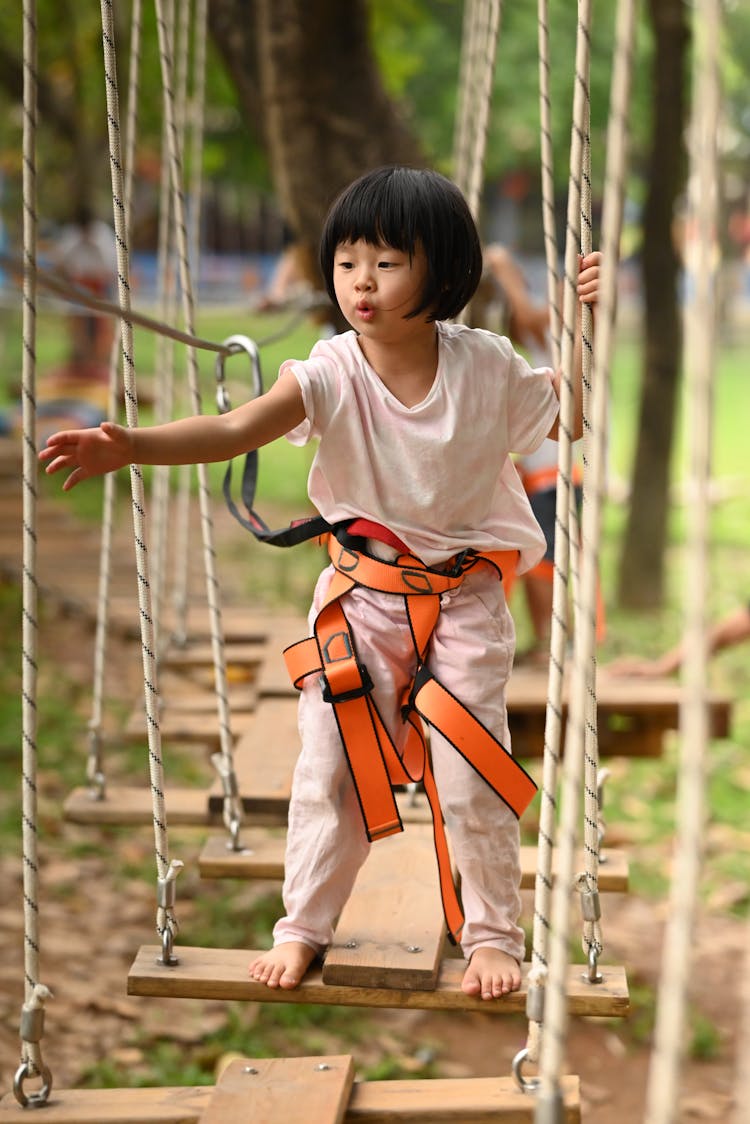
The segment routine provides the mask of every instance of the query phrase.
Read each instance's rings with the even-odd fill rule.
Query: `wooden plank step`
[[[383,988],[353,988],[323,984],[320,967],[311,969],[300,986],[294,990],[271,989],[250,979],[247,965],[261,953],[257,950],[199,948],[187,946],[174,948],[180,964],[167,968],[156,961],[161,955],[161,946],[149,945],[140,949],[129,972],[127,990],[129,995],[269,1002],[312,1003],[330,1005],[406,1009],[457,1010],[481,1011],[490,1014],[524,1013],[526,1004],[528,963],[523,966],[521,989],[496,1001],[486,1001],[463,994],[460,986],[465,967],[464,961],[449,958],[443,961],[435,991],[396,991]],[[589,984],[582,965],[576,964],[568,968],[566,987],[571,1015],[624,1017],[629,1011],[629,997],[624,967],[599,964],[603,979],[599,984]]]
[[[163,666],[175,669],[183,667],[206,666],[213,667],[214,661],[212,644],[204,640],[200,639],[195,641],[191,641],[184,647],[173,646],[168,649],[163,659]],[[228,667],[233,665],[259,667],[265,655],[266,642],[225,642],[225,656]]]
[[[511,1077],[355,1082],[343,1124],[499,1124],[534,1124],[536,1105],[534,1097],[521,1092]],[[210,1102],[212,1091],[208,1086],[173,1088],[136,1088],[93,1090],[54,1090],[43,1112],[44,1120],[52,1124],[204,1124],[200,1117]],[[565,1110],[563,1124],[581,1124],[579,1077],[565,1074],[560,1081]],[[4,1124],[28,1124],[30,1110],[20,1108],[10,1092],[0,1100],[0,1121]]]
[[[353,987],[434,990],[437,984],[445,940],[445,929],[431,827],[413,823],[408,831],[382,839],[372,846],[338,921],[322,970],[323,984]]]
[[[77,787],[68,796],[63,805],[64,818],[71,822],[85,825],[140,826],[152,823],[152,797],[150,787],[108,785],[103,800],[93,799],[88,787]],[[167,820],[170,826],[208,825],[219,822],[219,818],[210,813],[205,792],[192,788],[170,788],[166,795]]]
[[[165,706],[159,717],[160,732],[163,739],[181,743],[201,743],[209,746],[212,751],[220,747],[220,732],[217,708],[212,712],[181,711],[178,707]],[[130,741],[145,738],[146,718],[143,705],[137,705],[131,713],[122,732],[122,736]],[[236,738],[246,731],[252,718],[252,713],[242,711],[231,715],[232,734]]]
[[[207,840],[199,857],[200,876],[207,879],[232,878],[255,880],[284,880],[285,835],[283,831],[251,830],[243,834],[244,848],[238,851],[227,850],[226,837],[216,836]],[[627,854],[620,849],[607,849],[604,863],[600,864],[598,883],[600,892],[626,892],[629,884],[629,864]],[[531,889],[535,885],[537,849],[532,846],[521,846],[522,889]],[[577,866],[583,866],[583,853],[578,858]],[[553,879],[555,874],[556,855],[553,859]]]
[[[284,815],[288,807],[292,776],[299,752],[299,740],[296,699],[264,699],[256,711],[243,719],[244,726],[233,751],[234,766],[244,809],[249,812],[262,811],[275,811]],[[209,804],[212,809],[222,806],[222,784],[217,780],[210,790]]]
[[[152,825],[152,800],[150,788],[144,787],[108,785],[104,801],[91,799],[89,788],[80,787],[73,790],[63,804],[64,817],[70,822],[91,826],[100,825],[137,827]],[[166,794],[167,819],[170,826],[215,826],[221,823],[222,806],[218,805],[215,811],[210,809],[206,792],[196,789],[169,788]],[[257,826],[276,826],[286,821],[285,813],[269,812],[253,812],[253,824]]]
[[[239,1124],[244,1121],[250,1124],[310,1124],[343,1124],[354,1080],[354,1063],[350,1054],[317,1058],[309,1057],[274,1059],[236,1059],[222,1072],[206,1109],[200,1118],[201,1124]]]

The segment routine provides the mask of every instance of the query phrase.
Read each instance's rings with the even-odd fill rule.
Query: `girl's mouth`
[[[368,304],[363,302],[357,305],[356,308],[357,315],[363,320],[368,321],[374,317],[374,310]]]

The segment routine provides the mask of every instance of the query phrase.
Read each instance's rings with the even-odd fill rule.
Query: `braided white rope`
[[[685,302],[685,407],[690,497],[686,513],[687,546],[685,571],[683,644],[686,654],[681,675],[680,746],[677,803],[677,833],[667,929],[663,949],[654,1042],[647,1091],[645,1121],[649,1124],[670,1124],[678,1119],[680,1070],[685,1021],[687,990],[691,975],[692,943],[701,866],[705,818],[706,748],[709,740],[707,631],[708,561],[713,384],[716,366],[715,341],[717,265],[714,254],[718,209],[718,182],[717,138],[720,124],[719,63],[721,8],[719,0],[697,0],[694,12],[694,50],[693,107],[690,142],[689,210],[697,221],[698,236],[695,256],[686,258],[694,299]]]
[[[182,303],[186,329],[192,333],[194,326],[194,307],[193,288],[188,259],[188,242],[182,181],[182,159],[174,103],[171,48],[168,29],[164,19],[164,0],[156,0],[157,25],[164,97],[164,108],[167,130],[173,201],[176,229]],[[210,496],[206,466],[198,464],[197,468],[203,551],[218,713],[221,755],[226,763],[232,762],[232,740],[225,654],[218,580],[216,574],[216,558],[214,546]],[[188,380],[193,409],[196,414],[201,412],[201,398],[195,349],[188,348]],[[228,796],[225,805],[231,801],[231,811],[225,810],[225,818],[231,822],[236,846],[242,815],[242,805],[238,798]]]
[[[584,463],[583,518],[587,525],[580,552],[580,577],[576,590],[576,623],[575,628],[576,662],[582,672],[576,686],[581,693],[584,722],[583,753],[584,824],[583,837],[585,872],[577,878],[583,913],[582,943],[584,952],[590,959],[592,983],[597,970],[591,956],[597,959],[602,951],[601,927],[599,922],[598,881],[599,849],[599,767],[596,686],[597,566],[600,546],[600,519],[591,520],[590,483],[593,475],[592,448],[597,432],[591,417],[592,390],[593,320],[591,305],[584,304],[581,312],[582,368],[584,411],[583,457]],[[581,212],[581,253],[585,256],[592,251],[591,189],[590,101],[586,106],[586,116],[582,171]],[[575,513],[575,522],[571,524],[571,540],[580,524],[572,502],[570,511]],[[571,487],[569,494],[572,500],[575,492]]]
[[[472,214],[477,218],[480,206],[489,113],[501,15],[501,0],[468,0],[464,20],[464,37],[459,82],[460,99],[454,144],[454,179],[466,198]]]
[[[562,1070],[567,1009],[566,984],[569,896],[572,880],[583,750],[583,716],[576,713],[575,696],[571,690],[567,728],[558,871],[552,894],[552,914],[549,935],[549,961],[540,1065],[540,1084],[536,1111],[538,1121],[554,1120],[562,1105],[559,1078]],[[571,427],[573,411],[572,369],[575,351],[575,332],[578,313],[577,285],[580,238],[581,172],[589,99],[589,81],[591,1],[579,0],[568,200],[561,358],[562,373],[558,470],[563,482],[570,482],[571,462]],[[564,653],[560,648],[560,639],[564,640],[561,606],[566,606],[566,588],[558,573],[569,556],[568,525],[569,500],[565,487],[558,481],[555,554],[555,607],[553,611],[553,638],[550,665],[550,679],[562,677]]]
[[[171,266],[173,224],[171,215],[172,201],[170,167],[167,152],[167,126],[163,121],[161,140],[161,156],[157,243],[157,306],[160,320],[173,320],[175,316],[176,294],[175,274]],[[169,529],[173,514],[170,499],[171,470],[169,466],[155,466],[152,478],[152,498],[155,528],[154,539],[154,596],[157,620],[161,621],[161,613],[165,598],[165,574]],[[156,350],[156,383],[157,387],[155,417],[157,424],[171,420],[174,407],[174,348],[166,337],[158,336]],[[186,535],[182,534],[183,522],[182,512],[178,512],[176,522],[177,528],[176,557],[181,560],[187,551]],[[165,9],[165,16],[171,33],[174,21],[174,0],[169,0]],[[167,644],[160,630],[159,637],[160,650]]]
[[[87,777],[93,799],[102,799],[105,794],[105,778],[102,754],[102,729],[111,578],[111,568],[116,492],[115,474],[106,474],[103,484],[103,502],[92,688],[92,712],[89,724],[89,749],[87,765]],[[128,102],[126,116],[124,206],[124,222],[128,243],[131,220],[136,136],[142,24],[142,0],[133,0],[131,19],[130,63],[128,79]],[[116,335],[113,339],[109,363],[108,417],[113,418],[117,416],[119,395],[118,384],[120,349]]]
[[[37,498],[38,468],[36,437],[36,286],[33,271],[24,274],[22,326],[23,338],[22,395],[23,453],[22,462],[23,496],[22,664],[22,847],[23,869],[25,1000],[21,1018],[21,1063],[14,1084],[15,1097],[23,1106],[30,1101],[22,1088],[25,1077],[41,1075],[44,1088],[34,1097],[35,1103],[45,1103],[52,1080],[42,1058],[41,1043],[43,1023],[34,1028],[27,1026],[29,1009],[41,1009],[50,991],[39,982],[39,884],[37,806],[37,656],[38,649],[37,522]],[[35,265],[37,252],[36,171],[37,110],[37,39],[36,6],[34,0],[23,0],[23,262]]]
[[[561,744],[563,672],[567,631],[567,582],[569,539],[557,534],[554,562],[553,614],[551,623],[550,650],[541,787],[530,970],[528,982],[527,1008],[528,1026],[526,1048],[516,1059],[517,1065],[526,1060],[536,1065],[539,1059],[548,963],[549,914],[552,889],[552,864],[556,823],[556,800]],[[547,0],[539,0],[538,15],[541,170],[543,205],[542,214],[546,256],[552,351],[555,367],[560,368],[560,326],[554,196],[554,186],[549,87],[549,32]],[[563,613],[555,611],[555,606],[563,606]]]
[[[555,214],[555,190],[553,168],[553,152],[551,128],[551,104],[549,88],[550,67],[549,62],[548,0],[538,0],[538,49],[539,71],[542,214],[547,280],[548,305],[550,313],[550,334],[553,362],[556,369],[560,366],[560,312],[558,254]]]
[[[589,410],[592,431],[585,452],[587,467],[582,526],[582,628],[587,630],[590,646],[587,663],[589,667],[585,778],[585,823],[584,846],[586,869],[578,884],[584,894],[599,896],[597,883],[601,824],[599,793],[603,779],[599,771],[596,723],[596,682],[595,649],[597,605],[597,561],[600,551],[602,515],[605,500],[609,388],[616,316],[617,275],[628,157],[628,115],[631,96],[636,20],[636,0],[618,0],[608,129],[602,224],[602,264],[594,355],[594,373]],[[588,957],[602,952],[601,928],[597,920],[584,917],[583,948]]]
[[[131,465],[131,487],[143,664],[155,852],[158,880],[165,880],[171,867],[169,860],[161,742],[158,713],[158,685],[145,527],[145,505],[143,475],[139,465]],[[120,305],[126,310],[130,307],[129,254],[126,239],[124,184],[120,146],[120,131],[113,13],[111,0],[101,0],[102,29],[110,158],[118,270],[118,292]],[[138,426],[138,416],[132,323],[124,317],[121,322],[126,420],[129,427]],[[171,907],[158,916],[158,929],[167,948],[178,925]]]
[[[172,639],[183,647],[188,641],[187,619],[189,603],[191,482],[193,473],[192,466],[184,465],[177,469],[177,493],[175,505],[175,547],[172,562],[172,598],[176,620]],[[186,145],[188,65],[191,3],[183,2],[176,10],[177,18],[175,35],[175,11],[174,0],[165,3],[166,39],[175,43],[174,58],[174,108],[175,134],[182,178],[182,158]],[[184,251],[191,283],[198,277],[198,264],[190,254],[194,248],[186,225]],[[178,261],[183,252],[180,243],[178,204],[174,205],[175,226],[171,232],[175,238]],[[184,395],[183,407],[190,411],[191,390],[189,377],[187,387],[179,385],[179,398]],[[165,134],[167,157],[167,169],[172,181],[172,168],[169,126]],[[187,202],[183,196],[183,221],[187,224],[188,219]],[[192,360],[188,357],[188,368]]]

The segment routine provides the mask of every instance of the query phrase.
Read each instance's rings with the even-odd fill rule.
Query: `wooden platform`
[[[201,877],[208,879],[232,878],[254,880],[284,880],[285,833],[281,830],[251,828],[243,834],[244,848],[238,852],[228,849],[226,835],[217,835],[207,840],[199,857],[199,870]],[[627,892],[629,879],[629,865],[627,855],[623,851],[611,848],[606,851],[606,861],[599,866],[599,890],[605,892]],[[532,889],[535,881],[537,852],[535,847],[525,845],[521,850],[522,889]],[[584,856],[580,854],[577,865],[582,866]],[[555,875],[556,862],[553,862],[553,879]]]
[[[320,968],[313,968],[295,990],[271,989],[250,979],[248,973],[249,962],[260,954],[259,950],[211,949],[178,946],[174,949],[181,963],[168,969],[157,962],[162,947],[151,944],[140,949],[129,971],[127,992],[131,995],[263,1002],[302,1003],[380,1008],[481,1011],[489,1015],[525,1012],[528,965],[524,965],[522,989],[498,1000],[486,1002],[463,994],[460,986],[465,966],[462,961],[449,958],[442,961],[435,991],[343,987],[323,984]],[[629,998],[624,969],[619,966],[599,965],[603,975],[603,983],[592,985],[584,979],[584,968],[581,964],[569,967],[566,987],[571,1015],[623,1017],[629,1012]]]
[[[498,1124],[534,1124],[535,1098],[520,1091],[511,1077],[493,1078],[410,1080],[354,1083],[343,1117],[344,1124]],[[51,1124],[207,1124],[203,1113],[208,1112],[215,1090],[208,1086],[188,1086],[173,1088],[137,1088],[94,1090],[53,1090],[50,1101],[38,1114]],[[565,1107],[564,1124],[581,1124],[580,1083],[577,1076],[563,1076],[560,1083]],[[237,1124],[241,1121],[264,1124],[290,1124],[291,1118],[261,1113],[252,1095],[245,1093],[245,1116],[224,1116],[225,1124]],[[28,1124],[30,1111],[19,1108],[12,1093],[0,1099],[0,1120],[5,1124]],[[258,1076],[268,1074],[269,1059],[243,1059],[240,1065],[259,1070]],[[288,1059],[293,1062],[312,1062],[312,1078],[319,1072],[313,1067],[329,1063],[329,1058]],[[320,1118],[307,1113],[304,1124],[321,1124]],[[274,1065],[281,1074],[288,1061],[277,1061]]]

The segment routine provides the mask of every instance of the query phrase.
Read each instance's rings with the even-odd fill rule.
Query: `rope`
[[[191,347],[225,355],[229,354],[224,344],[202,338],[150,317],[120,303],[111,302],[93,295],[59,275],[54,270],[40,267],[38,263],[24,262],[6,253],[0,253],[0,264],[12,272],[24,277],[28,274],[33,274],[35,283],[65,299],[102,314],[114,316],[129,322],[131,326],[139,326]]]
[[[593,471],[591,451],[597,431],[591,420],[593,333],[593,316],[591,306],[584,304],[581,313],[582,361],[584,434],[583,439],[584,481],[583,495],[584,539],[579,553],[581,573],[578,589],[575,635],[577,665],[583,670],[577,685],[583,699],[584,725],[583,753],[584,821],[583,839],[585,870],[575,881],[581,897],[583,921],[582,945],[589,962],[589,981],[598,982],[597,962],[602,950],[598,888],[599,840],[599,767],[596,688],[597,570],[600,545],[600,509],[592,513],[589,483],[591,478],[598,480]],[[585,256],[592,252],[590,114],[590,101],[586,106],[582,174],[581,217],[581,253]],[[571,488],[569,494],[572,502],[575,491]]]
[[[569,555],[568,521],[571,468],[571,426],[573,410],[572,376],[575,330],[578,313],[577,286],[582,189],[581,178],[589,101],[589,81],[591,0],[579,0],[567,218],[561,358],[562,373],[556,523],[554,604],[550,667],[550,687],[561,685],[563,671],[567,593],[564,571]],[[563,1060],[567,1007],[566,984],[569,895],[572,880],[583,750],[583,719],[571,689],[567,728],[558,873],[552,893],[552,917],[548,937],[550,950],[540,1062],[540,1075],[536,1121],[562,1120],[562,1096],[559,1083]],[[553,713],[551,719],[556,735],[561,716]]]
[[[617,270],[624,204],[628,149],[628,114],[631,95],[636,19],[636,0],[618,0],[607,144],[602,223],[602,253],[603,259],[594,351],[594,375],[590,407],[586,415],[592,419],[592,432],[585,446],[586,480],[582,526],[582,624],[587,634],[589,650],[586,654],[588,671],[585,758],[585,826],[584,847],[586,870],[579,880],[584,918],[583,949],[591,966],[602,950],[598,900],[598,868],[602,829],[600,792],[604,777],[599,771],[595,689],[596,673],[597,559],[600,553],[602,515],[606,494],[607,422],[611,363],[616,319]]]
[[[548,305],[550,312],[550,332],[553,361],[556,370],[560,365],[560,324],[558,258],[555,213],[555,191],[553,169],[553,153],[551,129],[551,105],[549,89],[549,32],[547,0],[538,0],[538,46],[539,68],[542,212],[547,278]]]
[[[157,246],[157,308],[160,319],[172,320],[175,314],[176,292],[175,274],[171,266],[172,238],[170,170],[167,155],[167,128],[163,121],[161,140],[160,192],[159,196]],[[154,593],[157,621],[160,621],[164,598],[164,579],[171,514],[170,493],[171,470],[169,466],[155,466],[152,478],[152,499],[155,525],[154,546],[155,559],[154,576]],[[156,351],[156,388],[155,421],[160,424],[172,418],[174,405],[174,348],[171,341],[165,337],[158,337]],[[182,511],[177,511],[177,538],[174,555],[181,561],[188,548],[187,541],[182,541],[180,534],[185,521]],[[174,17],[174,0],[170,0],[166,15],[171,29]],[[160,652],[164,642],[160,633]]]
[[[23,297],[22,421],[23,425],[23,548],[22,617],[22,847],[23,871],[25,1002],[20,1016],[21,1062],[14,1081],[14,1094],[21,1105],[46,1103],[51,1086],[51,1075],[43,1061],[41,1048],[44,1002],[51,994],[39,981],[39,890],[37,800],[37,693],[38,601],[36,549],[38,463],[36,445],[36,289],[33,273],[24,276]],[[34,264],[37,252],[36,171],[37,107],[37,41],[36,8],[34,0],[23,0],[23,260]],[[23,1085],[27,1076],[42,1076],[42,1089],[31,1096],[24,1094]]]
[[[104,702],[104,687],[111,578],[111,565],[116,494],[116,482],[113,474],[107,474],[104,483],[96,625],[94,648],[94,670],[92,692],[92,714],[89,724],[89,748],[87,764],[87,777],[92,798],[99,800],[104,799],[106,782],[102,754],[102,729]],[[124,222],[128,241],[131,221],[134,170],[142,22],[141,0],[134,0],[131,21],[129,89],[126,125],[124,198],[125,204]],[[112,343],[109,365],[108,417],[116,417],[118,405],[119,345],[116,337]]]
[[[175,548],[172,566],[172,598],[176,619],[172,639],[183,647],[189,639],[187,621],[189,593],[191,485],[193,470],[190,464],[177,467],[177,494],[175,506]],[[190,33],[190,2],[182,3],[176,10],[174,0],[167,0],[164,9],[167,42],[175,42],[175,80],[174,113],[177,150],[182,155],[186,146],[188,61]],[[185,201],[185,255],[189,264],[189,276],[198,278],[198,264],[192,255],[193,245],[193,225],[188,232],[187,226],[190,209]],[[165,113],[166,130],[165,136],[167,156],[166,167],[168,183],[172,183],[169,124]],[[176,204],[173,209],[176,227],[171,231],[177,242],[178,261],[181,252],[179,240],[178,212]],[[180,390],[185,394],[184,411],[189,410],[190,388],[182,386]],[[177,33],[175,36],[175,12],[177,12]],[[192,361],[188,355],[188,367]],[[170,297],[175,295],[172,289]]]
[[[156,864],[158,881],[163,882],[172,868],[169,862],[162,753],[158,713],[158,686],[145,528],[145,505],[143,475],[140,465],[131,465],[131,488],[142,650]],[[119,303],[126,312],[130,304],[129,261],[121,153],[113,10],[111,0],[101,0],[102,31],[113,204],[117,254]],[[138,425],[138,413],[133,346],[133,322],[126,315],[121,321],[126,422],[130,428]],[[157,927],[162,937],[165,962],[171,962],[172,940],[177,924],[170,902],[157,916]]]
[[[680,712],[680,759],[677,800],[677,834],[668,924],[664,943],[653,1052],[647,1089],[645,1120],[648,1124],[672,1124],[679,1109],[679,1075],[695,919],[705,817],[706,749],[709,739],[707,657],[708,546],[710,517],[711,436],[713,409],[713,385],[716,366],[715,333],[717,266],[714,256],[718,186],[717,138],[720,126],[719,91],[719,52],[721,17],[719,0],[698,0],[694,16],[693,117],[691,127],[689,210],[696,218],[698,235],[695,257],[687,262],[695,298],[685,309],[686,359],[685,403],[689,482],[692,502],[687,505],[687,553],[685,570],[682,693]]]
[[[206,465],[197,465],[197,472],[204,561],[219,723],[221,757],[228,766],[232,759],[232,744],[225,655],[218,582],[216,574],[211,503]],[[181,156],[174,107],[171,52],[168,31],[164,21],[163,0],[156,0],[157,24],[162,73],[174,211],[175,217],[183,313],[187,331],[193,333],[194,317],[193,291],[188,259],[188,244],[182,181]],[[188,348],[188,380],[194,414],[201,413],[201,398],[195,349]],[[233,799],[231,813],[225,809],[225,819],[235,825],[233,846],[239,846],[238,831],[242,816],[241,801]]]
[[[466,198],[472,214],[477,217],[480,205],[488,122],[501,13],[501,0],[467,0],[464,15],[463,39],[459,83],[460,99],[454,141],[454,179]]]
[[[556,825],[556,808],[562,724],[563,673],[567,635],[569,540],[566,523],[566,534],[556,534],[553,582],[553,602],[541,789],[531,955],[526,1012],[529,1021],[526,1047],[514,1059],[514,1072],[521,1087],[530,1092],[538,1087],[538,1081],[527,1082],[522,1076],[521,1068],[525,1060],[538,1065],[548,967],[549,919],[552,886],[552,863]],[[557,368],[561,366],[557,263],[549,88],[549,26],[546,0],[540,0],[538,8],[538,26],[543,220],[546,254],[553,360]],[[570,417],[572,389],[568,386],[565,406],[566,418]],[[569,480],[570,470],[563,479]]]

